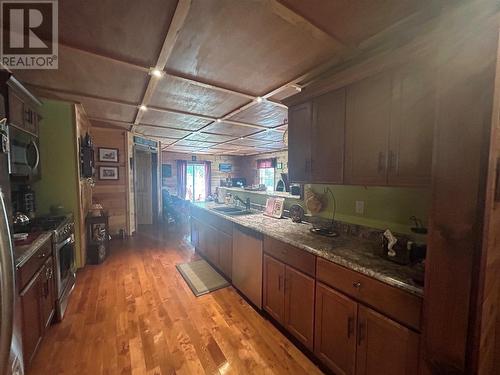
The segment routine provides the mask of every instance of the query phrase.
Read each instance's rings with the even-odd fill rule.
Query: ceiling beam
[[[163,71],[171,54],[180,31],[183,26],[189,12],[191,4],[191,0],[179,0],[174,14],[165,38],[155,67],[159,70]],[[141,105],[148,105],[155,90],[158,83],[158,77],[150,76],[148,84],[145,91]],[[138,110],[134,123],[134,127],[140,123],[144,111]]]

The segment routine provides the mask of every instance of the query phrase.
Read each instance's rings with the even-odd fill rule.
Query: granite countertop
[[[399,265],[384,259],[374,254],[374,249],[380,244],[375,241],[365,239],[350,235],[341,234],[337,237],[331,238],[313,234],[310,231],[311,225],[307,223],[296,224],[289,219],[277,219],[265,216],[261,213],[235,216],[231,216],[210,209],[221,205],[212,202],[196,203],[195,206],[207,210],[213,214],[268,236],[302,249],[317,256],[331,261],[390,285],[419,296],[423,296],[423,287],[417,284],[414,279],[423,280],[423,270],[419,267]]]
[[[46,243],[46,241],[50,240],[53,233],[51,230],[47,232],[41,232],[39,236],[31,243],[27,245],[17,246],[14,245],[14,260],[16,268],[22,267],[41,246]]]
[[[301,200],[301,197],[296,195],[292,195],[292,194],[288,192],[284,192],[272,191],[273,192],[254,190],[247,190],[243,188],[231,187],[219,187],[219,189],[224,189],[230,192],[236,193],[240,192],[241,193],[255,194],[270,197],[277,197],[284,198],[288,199]]]

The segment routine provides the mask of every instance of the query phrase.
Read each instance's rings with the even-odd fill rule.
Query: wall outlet
[[[363,215],[364,213],[365,206],[365,202],[363,201],[356,201],[355,204],[355,210],[356,214],[358,214]]]

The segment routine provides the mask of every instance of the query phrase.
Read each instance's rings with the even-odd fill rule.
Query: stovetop
[[[42,216],[34,218],[31,222],[31,231],[45,231],[56,230],[69,218],[66,216]]]

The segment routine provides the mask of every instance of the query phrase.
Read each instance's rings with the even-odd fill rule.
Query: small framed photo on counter
[[[118,163],[119,161],[119,149],[115,148],[100,148],[102,147],[98,148],[98,158],[99,162],[114,162]]]
[[[114,166],[100,166],[99,169],[99,180],[118,180],[119,178],[119,168]]]

